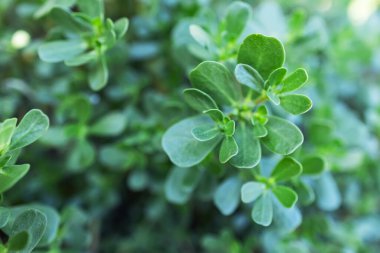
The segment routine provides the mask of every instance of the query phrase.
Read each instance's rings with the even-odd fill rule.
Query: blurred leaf
[[[84,52],[87,48],[87,44],[80,40],[76,40],[65,40],[49,42],[42,44],[38,49],[38,54],[41,60],[51,63],[55,63],[63,61],[68,60]]]
[[[222,214],[228,216],[226,215],[231,215],[237,208],[240,201],[240,191],[241,183],[239,179],[235,177],[230,177],[221,183],[216,190],[214,194],[214,202],[217,207]]]

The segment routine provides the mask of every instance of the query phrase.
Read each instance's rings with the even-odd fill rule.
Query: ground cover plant
[[[379,86],[380,60],[379,4],[376,0],[260,1],[147,0],[141,1],[104,0],[4,0],[0,5],[0,253],[22,252],[69,253],[89,252],[142,253],[161,252],[250,253],[254,252],[283,253],[345,252],[374,253],[380,249],[380,201],[379,138],[380,111]]]

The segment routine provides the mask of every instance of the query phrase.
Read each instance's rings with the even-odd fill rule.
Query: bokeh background
[[[161,148],[161,136],[170,125],[193,113],[181,97],[182,89],[189,86],[188,72],[204,59],[194,49],[195,42],[188,30],[190,24],[197,24],[211,32],[217,25],[230,1],[218,0],[105,0],[106,16],[114,20],[120,17],[129,17],[130,25],[126,37],[107,53],[110,76],[107,86],[97,93],[88,88],[88,69],[42,62],[38,57],[37,48],[44,42],[60,36],[56,23],[49,15],[37,15],[48,4],[59,4],[71,1],[0,0],[0,119],[24,115],[30,108],[39,108],[49,115],[51,126],[44,138],[24,151],[19,159],[31,163],[31,172],[6,195],[5,204],[12,205],[36,202],[54,207],[61,215],[61,224],[56,243],[40,252],[174,253],[181,252],[232,253],[275,252],[375,253],[380,251],[380,161],[379,148],[380,124],[380,0],[314,0],[245,1],[252,6],[252,17],[243,34],[260,33],[277,37],[284,43],[287,54],[286,64],[289,70],[301,66],[308,70],[309,81],[303,92],[312,98],[314,105],[312,111],[303,116],[290,118],[304,131],[306,151],[324,156],[328,163],[328,170],[313,183],[313,195],[308,203],[298,202],[302,222],[287,221],[281,226],[265,228],[253,223],[250,217],[250,209],[243,205],[231,216],[223,216],[212,203],[212,193],[229,172],[211,158],[201,164],[205,169],[197,185],[189,187],[176,198],[169,193],[181,189],[185,183],[173,180],[173,166]],[[118,127],[119,131],[111,136],[93,133],[89,130],[102,121]]]

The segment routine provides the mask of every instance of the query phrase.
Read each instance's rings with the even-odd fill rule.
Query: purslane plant
[[[86,1],[78,1],[77,6],[81,12],[74,12],[67,8],[63,8],[60,6],[55,7],[50,10],[50,14],[60,27],[62,32],[67,37],[63,40],[57,40],[45,43],[40,46],[38,50],[39,57],[44,61],[54,63],[59,62],[63,62],[68,66],[78,66],[86,64],[90,64],[89,85],[94,90],[101,90],[106,84],[109,76],[107,67],[106,52],[115,46],[116,42],[124,36],[128,28],[129,22],[127,18],[121,18],[115,22],[108,18],[105,18],[104,11],[103,1],[84,0]]]
[[[312,106],[312,102],[307,96],[293,93],[304,85],[308,78],[305,70],[300,68],[287,75],[287,69],[283,67],[285,59],[285,53],[283,45],[277,39],[259,34],[254,34],[247,37],[239,48],[237,58],[237,64],[233,72],[220,62],[206,61],[199,64],[189,75],[193,88],[184,89],[184,99],[192,108],[202,114],[181,121],[167,130],[162,139],[162,146],[172,162],[179,167],[191,167],[197,165],[213,150],[219,145],[218,155],[220,164],[228,163],[234,167],[241,169],[252,169],[259,165],[262,154],[262,145],[272,153],[287,156],[293,153],[303,143],[303,135],[297,126],[285,119],[273,115],[269,112],[272,106],[279,106],[286,112],[296,115],[307,112]],[[302,165],[291,157],[285,157],[277,165],[269,178],[256,174],[255,177],[258,182],[248,182],[241,188],[242,201],[247,203],[258,199],[253,208],[252,217],[256,223],[266,226],[270,225],[272,221],[272,194],[284,208],[292,208],[299,197],[291,188],[276,184],[280,181],[285,181],[300,174],[302,170]],[[214,195],[214,202],[224,215],[229,215],[237,208],[240,197],[241,180],[232,176],[219,186]]]
[[[40,205],[33,204],[14,207],[8,207],[0,206],[0,229],[8,238],[6,243],[0,241],[0,252],[30,252],[37,246],[45,246],[52,242],[58,229],[59,221],[59,216],[56,211],[51,208]],[[49,118],[39,110],[34,109],[27,113],[17,126],[17,118],[4,120],[0,125],[0,194],[2,195],[24,177],[28,171],[30,166],[29,164],[16,165],[17,158],[22,148],[29,145],[41,137],[46,131],[49,125]]]
[[[312,103],[307,96],[290,93],[302,87],[307,80],[307,75],[305,69],[297,69],[286,77],[286,70],[283,66],[285,55],[283,46],[277,39],[257,34],[252,34],[245,39],[238,52],[238,63],[233,74],[230,70],[221,63],[211,61],[201,62],[190,74],[190,79],[194,88],[186,89],[184,93],[185,101],[194,109],[200,112],[200,115],[186,119],[169,128],[163,137],[162,144],[164,149],[173,163],[180,167],[190,167],[200,163],[220,142],[219,159],[222,164],[228,162],[233,166],[239,168],[254,168],[261,160],[261,143],[274,154],[288,155],[295,151],[303,142],[303,135],[296,125],[282,118],[269,114],[270,104],[281,106],[284,110],[293,114],[301,114],[311,109]]]

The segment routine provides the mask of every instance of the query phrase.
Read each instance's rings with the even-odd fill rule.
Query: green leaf
[[[224,19],[222,24],[226,33],[227,39],[231,41],[238,39],[244,30],[249,19],[250,19],[251,13],[251,7],[246,3],[239,1],[237,1],[232,3],[227,7],[227,11]]]
[[[262,92],[260,91],[262,90],[264,85],[264,81],[260,75],[257,70],[246,64],[238,64],[235,69],[234,73],[236,78],[239,83],[245,85],[258,92]]]
[[[39,211],[35,209],[31,209],[24,212],[17,216],[12,226],[11,231],[9,235],[11,238],[25,231],[28,235],[27,244],[22,248],[22,252],[28,253],[32,251],[37,245],[43,236],[44,232],[46,228],[47,219],[45,215]],[[21,252],[17,250],[12,252]]]
[[[282,93],[294,91],[301,88],[307,81],[308,80],[308,76],[306,70],[302,68],[298,68],[300,69],[297,69],[283,80],[283,86],[281,92]]]
[[[165,193],[166,197],[170,202],[178,204],[182,204],[186,203],[190,196],[193,191],[197,185],[200,179],[201,174],[199,169],[195,168],[184,168],[175,167],[171,171],[165,183]]]
[[[261,196],[264,191],[266,187],[265,184],[257,182],[248,182],[243,185],[241,189],[241,199],[243,203],[249,203],[254,202],[257,198]]]
[[[7,225],[8,221],[9,221],[10,213],[10,212],[8,208],[0,207],[0,229]]]
[[[340,206],[342,202],[342,198],[337,184],[334,178],[330,172],[326,171],[326,172],[316,179],[315,186],[315,190],[317,198],[317,204],[319,208],[325,211],[332,211],[336,210]]]
[[[237,155],[233,157],[230,161],[232,165],[238,168],[252,168],[258,164],[261,158],[261,149],[260,144],[258,140],[254,135],[253,131],[253,127],[250,123],[248,125],[242,122],[238,125],[237,125],[234,137],[237,143],[239,151]]]
[[[193,24],[189,26],[189,30],[190,34],[197,43],[201,46],[207,49],[209,49],[210,48],[212,44],[212,40],[209,34],[201,27],[197,25]]]
[[[0,156],[7,151],[9,144],[10,146],[11,141],[14,131],[16,128],[17,119],[15,118],[11,118],[13,119],[8,119],[1,123],[0,124]],[[1,169],[1,164],[0,167]]]
[[[4,232],[9,235],[11,234],[13,226],[17,217],[24,212],[32,209],[41,212],[46,218],[46,229],[45,229],[41,239],[38,243],[38,246],[46,246],[53,242],[57,235],[58,229],[60,222],[60,217],[58,213],[52,208],[48,206],[37,204],[28,204],[9,208],[11,215],[8,223],[3,229]]]
[[[303,169],[302,174],[305,175],[318,175],[322,173],[325,169],[326,166],[325,161],[324,159],[318,156],[312,156],[304,159],[302,162]]]
[[[194,109],[201,112],[206,111],[212,109],[218,109],[218,107],[213,99],[206,93],[198,89],[193,88],[189,88],[184,90],[184,98],[186,103]]]
[[[97,54],[95,51],[91,51],[89,52],[88,52],[75,56],[72,58],[65,60],[64,63],[68,66],[78,66],[83,65],[91,61],[95,61],[93,60],[97,59]]]
[[[191,134],[192,132],[193,137],[199,141],[208,141],[213,139],[217,137],[221,132],[219,128],[214,124],[207,124],[199,126],[198,126],[193,129],[192,128]]]
[[[50,14],[56,22],[66,30],[66,31],[71,32],[79,33],[88,32],[92,30],[92,27],[90,23],[86,23],[82,20],[78,19],[73,15],[69,12],[64,9],[59,7],[56,7],[51,10]]]
[[[125,128],[127,123],[126,119],[126,115],[120,112],[111,112],[98,120],[89,130],[91,134],[98,136],[115,136],[119,135],[123,132]]]
[[[194,69],[190,72],[190,78],[192,85],[196,88],[201,90],[205,92],[214,98],[218,104],[233,104],[240,100],[241,96],[241,92],[240,88],[234,79],[230,71],[222,64],[217,62],[209,61],[205,61],[200,64]]]
[[[181,121],[169,128],[164,135],[162,139],[162,145],[164,150],[167,154],[173,163],[180,167],[190,167],[195,165],[201,162],[214,148],[221,140],[222,136],[213,139],[209,141],[201,142],[194,138],[191,132],[194,128],[200,125],[203,125],[207,123],[212,123],[208,117],[200,116],[196,116]]]
[[[294,159],[290,157],[284,157],[283,159],[278,162],[271,174],[271,178],[273,178],[277,181],[286,181],[298,175],[302,172],[302,166],[299,162]]]
[[[266,125],[266,129],[268,130],[268,134],[262,139],[262,143],[271,151],[275,153],[283,155],[287,155],[293,153],[303,142],[303,136],[301,131],[292,123],[288,121],[274,116],[270,116],[267,124]]]
[[[84,41],[78,40],[66,40],[50,42],[41,45],[38,49],[38,54],[41,59],[46,62],[53,63],[64,61],[72,58],[82,53],[87,49],[87,45]]]
[[[70,154],[66,162],[67,162],[67,166],[69,170],[75,171],[79,171],[89,166],[94,162],[95,156],[95,149],[93,145],[88,141],[85,139],[80,139],[74,146],[72,149]]]
[[[223,121],[225,117],[223,113],[223,112],[218,109],[209,109],[211,110],[207,110],[202,113],[204,113],[211,117],[212,120],[219,123],[223,123]]]
[[[258,199],[254,204],[251,215],[253,220],[258,224],[264,226],[268,226],[272,223],[273,215],[273,208],[272,197],[269,191],[265,191]]]
[[[272,91],[274,90],[268,90],[266,94],[270,101],[276,105],[280,105],[280,98],[277,94]]]
[[[229,120],[228,122],[224,124],[224,134],[229,137],[233,136],[235,132],[235,121],[233,120]]]
[[[6,166],[0,170],[0,194],[8,190],[9,189],[18,182],[21,178],[25,176],[29,169],[29,164],[25,164],[21,165],[16,165]]]
[[[287,208],[292,208],[295,204],[297,202],[298,198],[297,194],[291,188],[283,186],[278,185],[272,189],[272,191],[276,197],[283,206]]]
[[[229,136],[226,136],[223,141],[220,148],[219,155],[219,161],[223,164],[230,160],[233,157],[238,154],[238,147],[236,142],[234,138]]]
[[[268,111],[265,105],[260,105],[254,113],[253,117],[252,118],[252,124],[255,125],[257,124],[264,125],[267,123],[268,119]]]
[[[265,137],[268,133],[267,129],[263,125],[259,124],[255,124],[253,128],[253,133],[256,138],[260,138]]]
[[[258,71],[265,81],[271,73],[282,66],[285,60],[285,51],[283,46],[280,41],[275,38],[266,36],[259,34],[252,34],[245,39],[239,50],[238,55],[238,63],[243,63],[249,65]]]
[[[34,142],[38,139],[45,133],[49,126],[49,119],[42,111],[37,109],[33,109],[26,113],[22,120],[18,125],[13,135],[11,142],[10,150],[13,150],[24,147]]]
[[[81,12],[83,12],[93,18],[103,18],[104,16],[104,9],[103,0],[81,0],[77,2],[77,3]]]
[[[89,78],[90,87],[95,91],[98,91],[104,87],[107,83],[108,79],[108,75],[109,75],[105,56],[101,55],[98,60],[96,64],[94,69]]]
[[[12,252],[13,251],[21,251],[26,248],[27,248],[27,246],[29,238],[29,234],[25,231],[21,231],[20,233],[16,234],[10,238],[9,237],[8,246],[8,250]]]
[[[231,177],[223,181],[223,183],[219,185],[214,194],[214,198],[213,199],[215,204],[219,210],[223,215],[230,215],[237,209],[240,199],[240,190],[241,184],[240,180],[236,177]]]
[[[283,109],[290,113],[295,115],[302,114],[310,110],[312,106],[312,101],[308,97],[304,95],[295,94],[292,94],[288,95],[280,96],[280,104]]]
[[[124,17],[117,20],[114,25],[114,29],[116,36],[117,39],[121,39],[126,33],[128,29],[129,24],[129,20],[126,18]]]
[[[288,71],[284,68],[282,67],[273,71],[269,76],[265,86],[266,88],[270,87],[274,87],[280,84],[283,80],[287,72]]]

